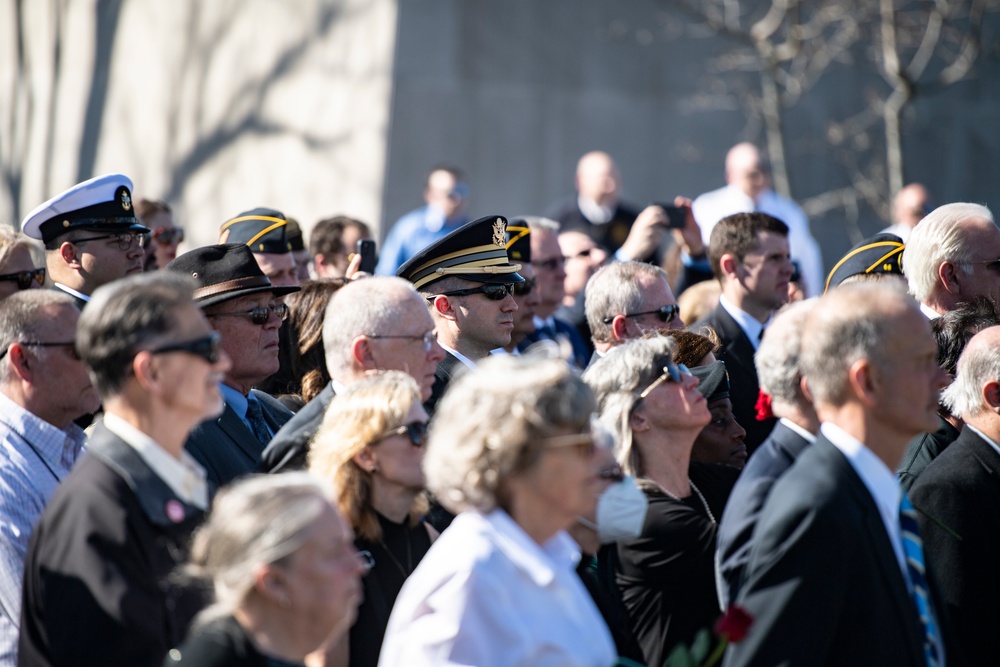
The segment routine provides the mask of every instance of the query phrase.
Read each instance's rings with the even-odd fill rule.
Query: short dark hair
[[[428,172],[426,180],[429,184],[430,176],[439,171],[447,172],[453,176],[457,183],[464,180],[464,175],[461,169],[451,164],[441,163],[433,166]]]
[[[938,345],[937,359],[940,366],[954,377],[957,371],[957,363],[968,342],[979,332],[990,327],[1000,325],[1000,308],[995,300],[988,296],[980,295],[968,302],[959,304],[956,308],[931,321],[932,330]]]
[[[371,231],[367,224],[359,220],[346,216],[338,215],[333,217],[321,220],[314,225],[309,237],[309,249],[310,255],[315,256],[321,254],[328,258],[337,255],[346,255],[353,250],[344,247],[343,239],[344,231],[351,226],[359,229],[363,237],[371,237]]]
[[[172,209],[166,201],[141,198],[135,204],[135,213],[141,219],[145,219],[159,213],[172,213]]]
[[[759,212],[734,214],[723,218],[717,223],[711,232],[708,253],[713,274],[719,279],[723,277],[720,266],[721,257],[726,254],[732,254],[742,261],[745,256],[758,248],[757,234],[764,231],[776,233],[788,237],[788,226],[778,218]]]
[[[97,288],[78,322],[76,341],[77,351],[90,370],[93,383],[102,397],[116,396],[120,393],[131,370],[131,363],[138,352],[146,348],[178,326],[176,318],[178,308],[187,304],[194,305],[192,294],[197,286],[191,277],[171,272],[160,271],[125,278]]]

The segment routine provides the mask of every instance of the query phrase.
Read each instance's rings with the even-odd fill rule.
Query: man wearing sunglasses
[[[421,251],[400,267],[396,274],[410,281],[427,301],[435,322],[439,342],[448,355],[438,365],[432,395],[425,406],[431,414],[454,372],[460,367],[474,367],[477,361],[487,357],[493,349],[504,347],[510,343],[517,305],[513,297],[514,285],[525,281],[517,272],[522,265],[509,262],[506,246],[507,220],[501,216],[486,216],[462,226]]]
[[[130,274],[141,273],[143,269],[144,248],[149,230],[137,220],[131,197],[132,181],[122,174],[111,174],[97,177],[76,185],[35,208],[22,220],[22,231],[29,237],[41,240],[45,245],[47,273],[54,287],[74,297],[81,308],[88,302],[91,294],[99,287]]]
[[[257,470],[265,447],[273,436],[291,417],[292,413],[274,398],[254,387],[277,371],[279,366],[279,328],[287,316],[287,306],[279,301],[280,297],[299,290],[298,286],[274,286],[263,272],[246,244],[226,244],[201,247],[181,255],[167,265],[166,270],[192,276],[199,283],[193,297],[213,327],[221,335],[221,345],[231,362],[220,388],[226,405],[220,415],[199,425],[190,435],[185,448],[205,467],[214,490],[237,477]]]
[[[208,507],[209,493],[204,471],[182,447],[193,426],[223,409],[218,384],[229,363],[205,317],[192,301],[192,279],[160,272],[132,277],[98,289],[79,321],[75,344],[103,400],[105,415],[87,440],[87,451],[60,483],[36,526],[26,557],[19,653],[20,665],[96,664],[100,665],[160,665],[169,649],[183,639],[188,623],[204,603],[202,591],[187,587],[175,576],[177,567],[186,560],[191,534]],[[62,476],[61,469],[53,466],[51,473]]]

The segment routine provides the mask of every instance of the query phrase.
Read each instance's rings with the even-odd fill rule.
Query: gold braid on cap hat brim
[[[460,274],[488,274],[492,275],[514,273],[518,271],[522,268],[522,264],[509,264],[505,265],[476,266],[470,265],[447,267],[438,267],[432,272],[414,283],[414,288],[418,289],[423,286],[444,276]]]
[[[268,216],[243,216],[231,220],[223,224],[220,230],[220,238],[222,232],[234,224],[240,222],[250,220],[261,220],[275,223],[263,230],[254,236],[245,243],[250,248],[255,242],[268,233],[273,230],[287,225],[287,220]]]

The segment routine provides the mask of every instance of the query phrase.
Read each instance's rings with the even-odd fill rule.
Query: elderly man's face
[[[268,278],[273,286],[279,287],[290,286],[299,286],[298,269],[292,252],[286,253],[253,253],[261,270]]]
[[[42,416],[61,428],[77,417],[96,411],[100,405],[100,398],[92,384],[85,364],[76,356],[74,344],[79,311],[73,304],[44,307],[40,313],[42,318],[34,338],[35,342],[66,343],[58,346],[45,347],[25,346],[26,354],[39,364],[40,372],[34,374],[33,384],[38,396],[45,398],[47,414]]]
[[[514,316],[514,327],[512,333],[512,341],[518,342],[528,335],[534,332],[535,328],[533,320],[540,300],[538,284],[529,285],[536,280],[536,274],[533,267],[529,264],[524,264],[519,273],[525,279],[525,283],[516,284],[515,289],[522,285],[521,289],[531,289],[526,295],[515,294],[514,299],[518,306]]]
[[[972,219],[963,222],[963,230],[971,257],[967,263],[960,262],[962,268],[957,271],[955,275],[960,287],[959,300],[968,301],[978,296],[986,296],[1000,300],[1000,228],[988,220],[982,219]]]
[[[667,282],[660,276],[639,275],[638,281],[643,295],[641,305],[635,312],[639,313],[626,318],[626,339],[640,338],[645,333],[662,329],[684,329],[684,324],[677,315],[665,323],[658,311],[665,306],[676,305],[676,300]]]
[[[532,265],[536,274],[537,286],[539,293],[539,303],[536,309],[540,317],[548,317],[561,305],[564,294],[564,281],[566,277],[562,252],[555,234],[545,231],[533,231],[530,236],[531,240]]]
[[[222,337],[222,347],[233,363],[225,379],[226,384],[246,394],[251,388],[279,370],[278,350],[279,330],[282,321],[275,312],[270,312],[267,322],[262,325],[253,323],[250,313],[255,308],[267,309],[276,304],[272,293],[266,292],[236,298],[207,308],[205,313],[209,320]]]
[[[371,338],[371,347],[375,368],[382,370],[396,370],[408,373],[416,380],[421,389],[421,399],[426,400],[430,397],[437,365],[445,356],[444,350],[432,336],[436,327],[427,308],[418,298],[408,297],[392,310],[392,316],[379,324],[377,330],[370,333],[393,338]]]

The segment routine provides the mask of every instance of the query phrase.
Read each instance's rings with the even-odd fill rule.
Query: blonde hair
[[[399,371],[385,371],[349,386],[343,393],[336,394],[326,412],[321,425],[309,449],[308,468],[310,472],[331,481],[335,488],[335,503],[360,539],[377,542],[382,536],[381,526],[372,503],[372,473],[357,464],[353,458],[366,448],[374,444],[388,432],[403,425],[407,414],[413,405],[420,402],[420,390],[415,380],[407,374]],[[427,500],[419,494],[410,510],[410,523],[414,525],[427,510]]]

